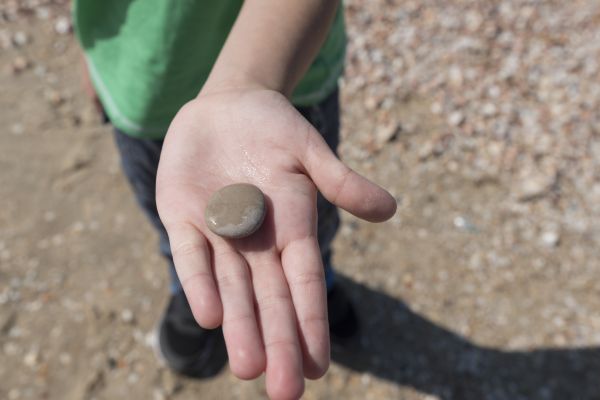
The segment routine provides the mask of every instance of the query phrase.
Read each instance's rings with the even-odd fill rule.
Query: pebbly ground
[[[346,75],[342,83],[343,125],[341,155],[350,165],[390,189],[397,198],[400,210],[392,220],[382,225],[366,224],[346,214],[335,248],[340,280],[356,303],[365,329],[360,342],[349,351],[334,349],[332,369],[321,381],[308,382],[305,399],[509,399],[600,399],[600,139],[599,135],[600,69],[600,4],[592,0],[558,1],[420,1],[346,0],[350,42]],[[135,204],[120,170],[109,127],[102,125],[80,90],[77,47],[70,30],[66,1],[2,1],[0,10],[0,399],[264,399],[264,382],[240,382],[225,370],[213,381],[201,382],[180,378],[157,364],[148,343],[151,331],[165,304],[167,273],[156,251],[156,237]]]

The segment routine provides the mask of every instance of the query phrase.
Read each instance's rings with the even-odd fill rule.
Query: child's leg
[[[121,157],[122,169],[132,188],[138,203],[155,228],[159,235],[159,241],[160,251],[167,260],[169,264],[171,280],[170,288],[172,293],[178,292],[181,288],[179,281],[176,276],[167,233],[159,218],[155,197],[155,186],[158,164],[163,142],[162,140],[150,140],[133,138],[115,129],[115,141]]]

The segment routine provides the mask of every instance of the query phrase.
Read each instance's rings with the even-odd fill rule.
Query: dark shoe
[[[360,324],[354,306],[346,294],[341,286],[336,284],[329,290],[327,295],[328,303],[329,327],[331,340],[333,344],[344,344],[357,337],[360,330]]]
[[[196,378],[207,378],[217,375],[223,368],[227,361],[227,354],[221,328],[210,330],[200,327],[196,322],[183,291],[171,296],[168,306],[159,324],[157,331],[156,349],[160,358],[172,369],[181,374]]]

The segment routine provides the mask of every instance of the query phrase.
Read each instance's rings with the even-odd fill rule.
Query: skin
[[[316,189],[330,201],[360,218],[377,223],[389,219],[396,210],[395,199],[383,189],[357,174],[336,158],[318,132],[293,107],[288,98],[323,42],[336,10],[337,1],[315,0],[288,2],[277,0],[246,0],[224,47],[202,91],[179,111],[167,132],[158,171],[156,200],[161,219],[168,232],[177,272],[197,322],[204,328],[223,327],[232,372],[241,379],[253,379],[265,372],[267,393],[271,399],[298,399],[304,391],[304,378],[317,379],[325,373],[329,365],[329,338],[324,274],[317,241]],[[223,239],[206,228],[203,212],[211,194],[224,186],[239,182],[252,183],[262,190],[267,200],[267,214],[260,230],[244,239]]]
[[[157,183],[157,197],[160,215],[168,231],[177,272],[198,323],[205,328],[213,328],[222,324],[232,372],[241,379],[252,379],[265,372],[268,395],[274,399],[299,398],[304,388],[304,377],[314,379],[321,377],[329,366],[329,342],[324,274],[317,241],[316,187],[330,201],[359,217],[376,222],[389,218],[395,211],[396,203],[388,193],[351,170],[338,160],[316,130],[294,109],[283,95],[274,91],[253,89],[242,91],[238,89],[200,96],[183,108],[173,122],[164,144]],[[249,182],[259,187],[268,198],[268,213],[260,230],[246,239],[227,240],[212,233],[204,224],[203,213],[211,194],[222,187],[237,182]]]

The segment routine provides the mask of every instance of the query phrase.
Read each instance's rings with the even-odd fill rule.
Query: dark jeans
[[[159,140],[140,139],[129,136],[115,129],[115,141],[121,157],[122,168],[130,183],[139,204],[159,234],[160,251],[169,262],[171,279],[171,291],[174,293],[181,290],[181,285],[176,275],[167,233],[159,218],[156,205],[155,194],[155,183],[159,159],[163,141]],[[339,141],[339,105],[338,92],[337,90],[316,106],[304,107],[297,107],[298,111],[320,132],[332,150],[336,152]],[[330,261],[331,255],[331,243],[335,236],[339,225],[339,215],[336,207],[324,199],[319,192],[317,201],[318,215],[318,240],[325,270],[326,280],[328,289],[332,287],[334,276]]]

